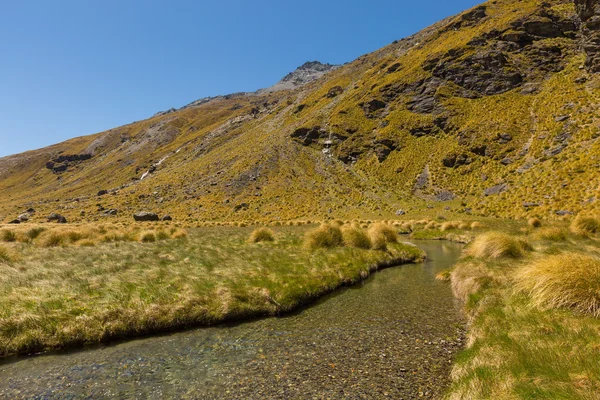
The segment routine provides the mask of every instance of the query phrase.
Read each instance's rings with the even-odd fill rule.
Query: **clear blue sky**
[[[0,7],[0,157],[56,143],[74,137],[94,133],[148,117],[158,111],[181,106],[202,97],[268,87],[306,61],[316,60],[332,63],[344,63],[413,33],[443,18],[476,5],[479,0],[437,0],[421,1],[387,0],[372,2],[349,0],[252,0],[174,0],[170,1],[144,0],[24,0],[14,1],[2,0]]]

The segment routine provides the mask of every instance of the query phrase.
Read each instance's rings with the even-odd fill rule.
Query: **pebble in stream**
[[[430,255],[426,265],[409,265],[388,269],[376,274],[361,286],[342,290],[323,299],[313,306],[283,318],[271,318],[234,325],[226,325],[130,341],[103,348],[26,358],[0,365],[0,398],[42,398],[47,399],[114,398],[266,399],[400,399],[439,398],[447,386],[452,359],[461,347],[464,333],[464,322],[447,283],[435,281],[436,273],[451,266],[460,253],[460,245],[444,242],[425,242],[418,244]]]

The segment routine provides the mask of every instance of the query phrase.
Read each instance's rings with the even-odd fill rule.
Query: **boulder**
[[[57,213],[51,213],[47,218],[48,222],[53,222],[53,221],[57,223],[63,224],[67,223],[67,219],[63,216]]]
[[[162,217],[162,221],[172,221],[173,219],[170,215],[166,215]]]
[[[135,221],[142,222],[155,221],[159,221],[159,218],[157,214],[150,212],[139,212],[135,214],[134,213],[133,217]]]
[[[103,196],[109,193],[108,192],[107,190],[100,190],[99,192],[98,190],[97,196]]]
[[[496,195],[504,192],[508,190],[508,186],[506,183],[502,183],[489,188],[484,190],[484,194],[485,196]]]

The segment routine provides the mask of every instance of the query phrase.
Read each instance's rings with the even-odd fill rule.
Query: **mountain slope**
[[[390,218],[400,209],[414,215],[426,212],[431,207],[488,216],[519,217],[533,214],[553,219],[564,213],[598,209],[599,183],[599,86],[597,48],[596,1],[540,1],[497,0],[486,3],[326,73],[318,79],[294,89],[237,94],[200,101],[182,109],[91,136],[81,137],[43,149],[0,159],[0,217],[8,221],[30,206],[37,210],[37,219],[55,210],[75,221],[105,219],[104,209],[118,209],[118,218],[128,218],[139,209],[168,213],[182,220],[266,220],[357,216]],[[102,189],[110,194],[97,196]]]

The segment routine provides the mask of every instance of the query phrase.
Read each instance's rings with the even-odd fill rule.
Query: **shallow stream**
[[[461,245],[447,242],[422,241],[415,243],[429,254],[426,264],[400,266],[378,272],[360,285],[336,291],[301,311],[280,318],[269,318],[237,324],[229,324],[146,338],[85,350],[7,360],[0,364],[0,398],[94,398],[301,399],[393,399],[438,398],[447,386],[451,361],[462,345],[464,322],[447,283],[436,281],[435,274],[451,267],[460,255]]]

